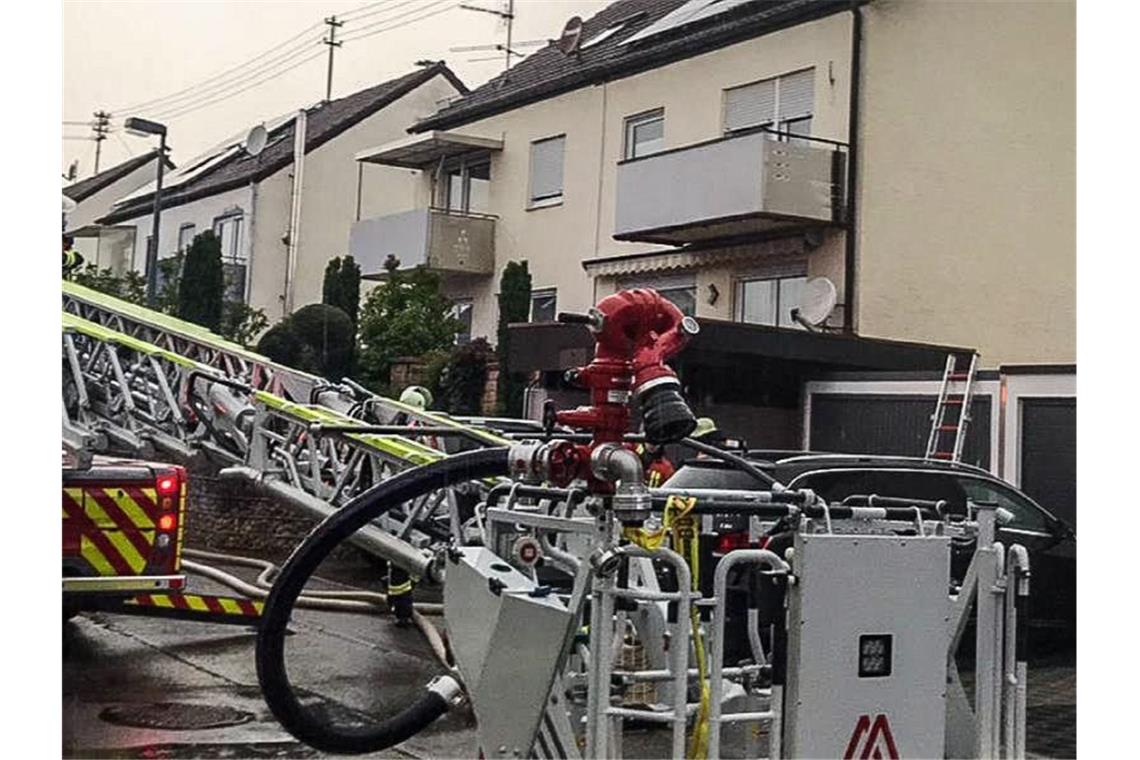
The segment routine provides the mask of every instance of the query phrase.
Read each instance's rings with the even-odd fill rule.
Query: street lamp
[[[128,133],[138,136],[158,135],[160,139],[156,187],[154,195],[151,240],[146,257],[146,297],[148,306],[155,307],[157,298],[157,266],[160,226],[161,199],[165,160],[167,127],[159,123],[138,117],[130,117],[125,120],[124,127]]]

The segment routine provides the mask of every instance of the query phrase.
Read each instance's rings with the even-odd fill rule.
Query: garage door
[[[877,454],[920,457],[924,455],[931,425],[930,419],[936,404],[936,396],[840,394],[811,394],[810,445],[812,450],[825,452]],[[972,420],[968,429],[962,461],[989,469],[990,457],[990,400],[988,396],[975,398],[971,406]]]
[[[1076,398],[1041,398],[1021,400],[1021,429],[1020,452],[1021,462],[1020,483],[1022,490],[1056,515],[1076,527]]]

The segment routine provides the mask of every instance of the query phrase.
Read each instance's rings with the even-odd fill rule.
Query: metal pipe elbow
[[[612,503],[615,517],[625,525],[641,525],[649,517],[652,506],[652,498],[649,490],[644,481],[644,470],[640,457],[632,451],[618,444],[604,444],[595,448],[591,456],[591,472],[599,479],[617,483]]]

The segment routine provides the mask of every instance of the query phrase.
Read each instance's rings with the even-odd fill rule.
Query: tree
[[[393,361],[400,356],[419,356],[436,349],[445,349],[451,346],[461,325],[452,314],[452,303],[439,291],[440,277],[420,266],[409,272],[398,271],[398,262],[391,258],[385,265],[388,270],[388,280],[370,292],[361,310],[359,326],[360,340],[359,368],[365,380],[378,390],[387,390]]]
[[[208,230],[196,236],[187,252],[178,292],[178,317],[193,322],[216,332],[220,330],[223,312],[224,282],[220,240],[213,232]]]
[[[351,256],[332,258],[328,263],[324,273],[322,302],[339,308],[350,316],[354,326],[358,323],[360,300],[360,268]]]
[[[310,304],[297,311],[266,332],[258,343],[257,351],[282,364],[337,381],[350,374],[355,337],[355,331],[347,314],[335,307],[324,304]]]
[[[251,307],[242,301],[226,301],[223,306],[223,314],[220,332],[223,337],[247,347],[251,345],[256,337],[268,326],[268,319],[263,310]]]
[[[527,379],[525,373],[511,371],[508,359],[510,342],[510,336],[507,327],[510,323],[525,322],[529,317],[531,294],[531,278],[526,261],[507,263],[500,280],[498,337],[499,379],[497,392],[499,405],[507,417],[522,417],[523,397]]]
[[[116,275],[111,268],[100,269],[94,264],[87,264],[83,269],[76,271],[73,277],[73,281],[79,284],[137,305],[145,305],[146,301],[145,292],[145,280],[140,273],[130,270],[121,275]]]
[[[478,338],[466,344],[454,347],[438,382],[440,393],[439,400],[443,409],[452,414],[477,415],[482,414],[482,401],[486,383],[488,363],[496,354],[485,338]]]

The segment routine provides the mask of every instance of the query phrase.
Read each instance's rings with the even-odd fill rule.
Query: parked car
[[[945,500],[952,513],[965,514],[967,500],[994,502],[1014,515],[1011,522],[999,527],[997,538],[1005,544],[1022,543],[1029,551],[1032,577],[1029,615],[1031,639],[1035,645],[1044,646],[1071,642],[1076,630],[1076,545],[1074,529],[1016,488],[988,472],[968,465],[911,458],[798,452],[749,452],[749,461],[790,488],[809,488],[833,503],[855,494],[872,494],[930,500]],[[665,486],[757,490],[764,487],[751,476],[719,460],[702,458],[685,462]],[[731,549],[749,545],[747,516],[719,514],[712,519],[712,531],[705,536],[706,552],[714,560]],[[956,583],[964,577],[970,558],[971,549],[952,552],[951,577]],[[781,554],[792,542],[791,532],[779,532],[762,540],[762,545]]]

